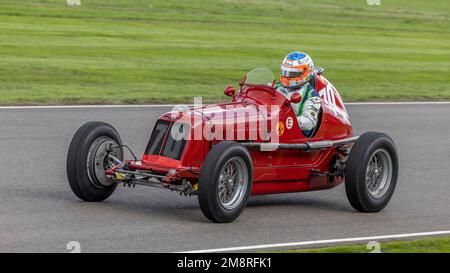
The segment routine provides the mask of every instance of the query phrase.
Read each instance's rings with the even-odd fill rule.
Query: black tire
[[[361,212],[371,213],[380,211],[386,207],[392,196],[396,186],[398,174],[398,157],[396,147],[392,139],[387,134],[376,132],[367,132],[362,134],[353,146],[349,155],[345,171],[345,187],[347,197],[352,207]],[[379,181],[385,181],[385,183],[379,183],[374,185],[385,185],[384,187],[380,187],[378,196],[368,188],[371,186],[366,184],[374,181],[366,179],[366,173],[371,160],[377,161],[376,165],[386,163],[383,167],[372,173],[381,177]],[[391,165],[391,171],[389,171],[389,165]]]
[[[117,187],[117,183],[112,183],[109,185],[104,181],[100,182],[97,177],[93,157],[97,154],[92,154],[92,149],[99,148],[101,144],[106,142],[110,143],[115,142],[119,147],[121,144],[121,140],[116,130],[109,124],[102,122],[95,121],[86,123],[78,129],[71,142],[68,153],[67,160],[67,175],[70,186],[75,195],[82,200],[90,202],[96,202],[103,201],[111,195]],[[116,149],[115,154],[118,159],[123,160],[123,152],[121,147]]]
[[[252,186],[252,178],[253,168],[251,156],[246,148],[242,145],[238,143],[230,141],[223,141],[213,147],[208,154],[201,168],[199,186],[199,193],[198,198],[200,207],[205,217],[214,222],[219,223],[224,223],[231,222],[237,218],[242,212],[248,201]],[[219,188],[219,178],[225,165],[232,161],[241,162],[241,169],[246,172],[246,179],[242,179],[242,185],[246,185],[241,191],[239,200],[233,208],[225,208],[219,199],[218,186]]]

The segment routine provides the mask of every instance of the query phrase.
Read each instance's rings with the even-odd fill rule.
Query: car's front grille
[[[167,137],[164,146],[162,150],[162,155],[168,157],[176,159],[180,159],[183,151],[186,140],[186,136],[187,136],[189,125],[182,123],[176,123],[171,126],[170,132],[167,135]]]
[[[174,123],[171,123],[167,121],[161,120],[156,124],[151,136],[146,150],[146,154],[160,155],[171,158],[179,160],[181,158],[189,131],[190,128],[188,124],[178,122]]]
[[[155,155],[160,154],[161,146],[164,141],[167,129],[171,123],[167,122],[169,121],[159,120],[155,126],[151,136],[146,150],[146,154],[151,154]]]

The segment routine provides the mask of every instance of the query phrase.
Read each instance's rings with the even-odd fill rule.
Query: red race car
[[[68,180],[75,195],[86,201],[103,201],[113,193],[119,183],[133,187],[137,184],[166,188],[184,195],[198,195],[199,205],[206,218],[216,222],[231,222],[239,216],[246,205],[250,195],[311,191],[333,188],[344,182],[348,200],[355,209],[362,212],[378,212],[388,204],[395,188],[398,174],[398,160],[395,143],[387,134],[375,132],[367,132],[358,137],[353,135],[347,111],[338,92],[322,75],[323,69],[316,69],[316,87],[321,98],[321,107],[318,125],[308,138],[303,134],[291,105],[302,100],[301,96],[295,94],[289,99],[275,89],[274,77],[270,70],[259,68],[248,73],[240,83],[239,93],[231,86],[226,87],[224,93],[233,99],[228,103],[179,108],[162,115],[156,123],[143,156],[139,159],[130,151],[134,159],[124,160],[124,149],[130,149],[122,144],[118,132],[110,125],[103,122],[88,122],[77,131],[71,142],[67,159],[67,170]]]

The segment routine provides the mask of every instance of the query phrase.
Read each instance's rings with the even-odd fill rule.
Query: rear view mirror
[[[235,88],[231,85],[227,85],[229,86],[226,86],[224,90],[224,94],[230,97],[234,97],[236,93],[236,92]]]
[[[301,94],[297,93],[294,93],[290,98],[290,102],[292,103],[296,103],[296,104],[301,102],[302,98]]]
[[[314,67],[314,72],[319,75],[322,75],[324,73],[325,69],[321,67],[316,67],[315,69]]]

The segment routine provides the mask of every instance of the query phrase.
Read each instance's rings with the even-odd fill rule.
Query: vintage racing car
[[[359,136],[354,136],[348,114],[339,93],[322,74],[323,69],[316,69],[316,87],[322,99],[322,106],[319,115],[319,123],[311,136],[305,138],[290,104],[302,101],[301,95],[295,95],[289,98],[276,91],[274,77],[269,69],[257,68],[248,73],[241,82],[238,93],[231,85],[225,88],[225,94],[231,98],[232,102],[175,109],[159,117],[149,139],[148,145],[141,158],[135,158],[124,161],[124,149],[130,149],[122,143],[118,133],[111,125],[99,121],[85,123],[75,134],[69,148],[67,160],[67,176],[72,190],[79,199],[92,202],[101,201],[109,197],[119,184],[131,186],[140,185],[161,187],[176,191],[183,195],[197,195],[200,207],[206,218],[216,222],[231,222],[239,216],[246,205],[250,195],[311,191],[333,188],[344,182],[348,200],[355,209],[362,212],[378,212],[388,204],[395,188],[398,174],[398,161],[396,147],[392,139],[387,134],[376,132],[367,132]]]

